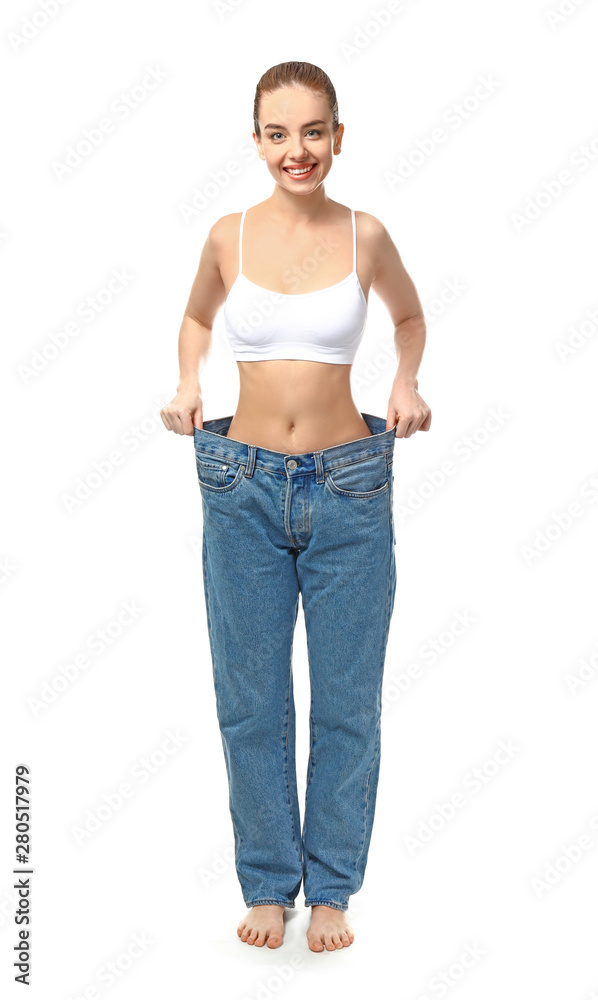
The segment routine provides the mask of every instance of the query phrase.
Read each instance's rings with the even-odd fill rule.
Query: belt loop
[[[247,468],[246,466],[245,477],[251,478],[253,475],[256,459],[256,446],[248,443]]]
[[[324,465],[322,455],[322,451],[318,451],[314,453],[316,469],[316,480],[319,484],[324,481]]]

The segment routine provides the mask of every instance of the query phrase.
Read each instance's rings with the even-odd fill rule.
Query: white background
[[[226,1000],[369,994],[383,977],[385,997],[589,999],[598,995],[596,951],[598,635],[595,576],[598,507],[596,435],[598,120],[595,113],[597,4],[562,3],[570,13],[550,23],[558,1],[411,0],[380,22],[386,3],[210,3],[73,0],[44,19],[35,0],[9,0],[3,5],[1,279],[4,358],[1,373],[3,460],[0,604],[4,622],[0,972],[4,995],[24,995],[14,982],[14,767],[30,765],[33,797],[32,983],[27,996],[49,1000],[215,995]],[[191,439],[167,433],[157,412],[176,392],[178,330],[208,229],[217,219],[268,198],[274,183],[251,140],[254,88],[265,69],[288,58],[314,62],[331,75],[346,136],[325,185],[331,198],[380,218],[391,233],[427,312],[428,339],[418,385],[433,414],[431,430],[396,442],[394,471],[398,582],[385,671],[382,760],[376,815],[364,887],[349,903],[356,943],[340,952],[312,954],[304,936],[310,914],[299,895],[280,949],[247,947],[235,935],[245,909],[234,868],[226,773],[216,716],[201,575],[201,503]],[[394,369],[390,316],[372,293],[368,323],[352,374],[358,409],[385,417]],[[203,384],[205,420],[235,413],[239,380],[219,315]],[[309,698],[304,621],[300,611],[294,647],[299,795],[305,791]],[[79,164],[61,174],[67,151],[110,115],[115,127]],[[430,151],[396,184],[391,175],[426,141]],[[144,97],[123,120],[110,107],[124,92]],[[103,304],[90,323],[80,315],[81,303],[98,294]],[[133,792],[117,809],[100,808],[125,782]],[[127,286],[103,298],[115,268],[129,274]],[[462,805],[443,821],[437,809],[461,791]],[[176,753],[158,754],[170,731],[183,737]],[[149,67],[165,75],[153,90],[141,91]],[[142,782],[139,762],[153,754],[159,766]],[[76,835],[99,809],[103,817],[83,840]],[[88,495],[69,507],[68,499],[90,476]],[[141,610],[119,627],[124,602]],[[90,644],[104,628],[113,638],[93,650]],[[110,961],[119,969],[112,986],[105,972]],[[429,146],[439,127],[446,141]],[[462,963],[468,945],[479,957]]]

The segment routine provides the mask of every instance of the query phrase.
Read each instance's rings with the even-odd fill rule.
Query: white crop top
[[[355,212],[351,209],[353,236],[353,270],[344,279],[328,287],[311,292],[292,294],[274,292],[252,282],[242,273],[242,237],[247,208],[242,214],[239,233],[239,272],[224,304],[224,321],[227,338],[236,360],[247,361],[274,359],[288,359],[307,360],[340,364],[352,364],[364,331],[367,317],[367,302],[356,271],[356,239]]]

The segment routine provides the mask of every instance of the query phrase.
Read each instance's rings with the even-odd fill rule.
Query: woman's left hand
[[[409,437],[417,431],[429,431],[431,423],[431,412],[430,408],[419,394],[417,387],[399,382],[394,382],[392,388],[387,411],[387,430],[396,425],[396,437]]]

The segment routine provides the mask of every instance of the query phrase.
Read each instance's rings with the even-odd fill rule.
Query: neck
[[[272,195],[263,203],[268,206],[270,217],[275,221],[279,221],[292,225],[312,222],[317,220],[321,221],[328,214],[335,203],[327,197],[322,184],[312,193],[305,195],[294,194],[276,185]]]

